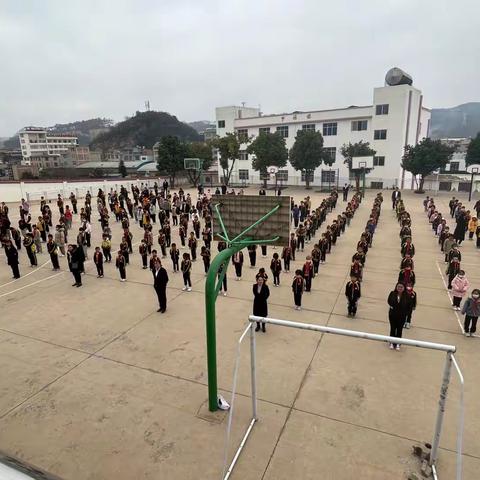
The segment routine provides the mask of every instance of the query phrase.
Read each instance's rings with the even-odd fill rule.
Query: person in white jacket
[[[458,311],[460,310],[460,306],[462,299],[466,294],[468,290],[469,286],[469,282],[463,270],[459,270],[458,274],[454,278],[452,281],[452,297],[453,295],[452,303],[453,309]]]

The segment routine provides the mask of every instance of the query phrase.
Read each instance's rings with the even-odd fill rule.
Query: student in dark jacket
[[[415,254],[415,249],[414,245],[411,241],[411,237],[408,237],[402,245],[401,248],[401,253],[402,257],[405,257],[405,255],[409,254],[412,259]]]
[[[82,248],[77,245],[73,244],[68,246],[67,257],[69,268],[73,275],[76,282],[71,286],[82,287],[82,282],[81,274],[83,267],[83,263],[84,259],[83,252]]]
[[[456,275],[457,275],[461,268],[460,259],[456,256],[454,256],[450,262],[447,268],[446,273],[448,277],[448,290],[452,289],[452,282]]]
[[[160,259],[157,257],[155,264],[153,273],[154,279],[154,283],[153,285],[158,297],[159,304],[159,308],[156,312],[165,313],[167,306],[166,287],[169,280],[168,275],[166,271],[162,266]]]
[[[5,253],[7,258],[7,262],[11,269],[12,270],[13,278],[16,279],[20,278],[19,268],[18,255],[18,251],[9,239],[5,243]]]
[[[297,310],[301,310],[301,301],[305,286],[305,282],[302,274],[302,270],[297,269],[292,283],[292,289],[294,297],[295,309]]]
[[[242,274],[242,270],[244,259],[243,253],[244,252],[241,251],[234,253],[232,257],[232,262],[234,266],[236,275],[236,279],[238,282],[241,278]]]
[[[253,315],[261,317],[268,317],[268,305],[267,301],[270,294],[269,288],[265,283],[263,276],[258,276],[256,282],[253,286],[254,303],[253,304]],[[262,332],[266,331],[264,322],[255,322],[257,323],[255,331],[259,331],[262,327]]]
[[[282,270],[282,265],[278,253],[274,253],[271,261],[270,268],[272,272],[273,278],[274,286],[279,286],[280,284],[280,274]]]
[[[404,327],[405,328],[409,329],[411,325],[412,316],[413,312],[416,308],[417,304],[417,294],[414,290],[413,288],[413,284],[407,282],[406,287],[406,291],[407,297],[409,301],[408,307],[408,311],[405,324]]]
[[[462,312],[465,316],[464,329],[465,335],[471,338],[476,331],[476,326],[478,318],[480,314],[480,289],[473,289],[472,292],[471,297],[466,300],[463,305]]]
[[[103,263],[103,255],[101,251],[100,252],[100,247],[95,247],[95,250],[93,258],[97,269],[97,278],[103,278],[104,276]]]
[[[410,302],[405,291],[405,285],[398,282],[395,288],[389,295],[387,300],[389,307],[390,336],[401,338],[402,336],[403,328],[408,314]],[[390,349],[400,350],[400,345],[398,344],[390,343]]]
[[[347,297],[348,305],[348,316],[355,316],[357,309],[357,303],[361,296],[361,287],[358,281],[356,276],[351,276],[350,282],[347,282],[345,289],[345,296]]]
[[[398,281],[398,283],[401,283],[405,285],[410,283],[413,287],[415,284],[415,274],[411,267],[407,266],[399,272]]]

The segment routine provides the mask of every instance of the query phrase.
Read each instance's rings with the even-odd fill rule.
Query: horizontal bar
[[[250,423],[237,451],[227,471],[225,477],[224,475],[223,480],[227,480],[229,479],[231,474],[245,444],[247,440],[256,421],[256,420],[257,419],[253,418]]]
[[[290,321],[250,315],[249,318],[249,322],[262,322],[282,326],[301,329],[346,336],[350,337],[367,339],[377,341],[387,342],[404,345],[437,350],[454,353],[457,350],[455,346],[416,340],[393,337],[365,332],[342,329],[324,326]]]

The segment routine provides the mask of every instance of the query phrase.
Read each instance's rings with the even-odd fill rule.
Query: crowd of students
[[[473,289],[470,296],[461,307],[462,300],[467,296],[470,284],[465,271],[461,266],[462,256],[459,248],[464,240],[466,231],[469,231],[469,237],[471,241],[476,234],[477,238],[477,246],[480,246],[479,236],[480,232],[480,227],[476,216],[472,216],[465,206],[454,197],[449,201],[450,214],[456,221],[456,227],[452,234],[446,219],[437,209],[433,198],[427,196],[424,200],[423,205],[434,234],[438,239],[440,249],[444,254],[444,260],[446,264],[447,288],[452,294],[452,306],[454,310],[459,311],[465,316],[464,323],[464,334],[471,338],[476,331],[476,326],[480,310],[480,289]],[[480,201],[476,202],[475,209],[480,211]]]

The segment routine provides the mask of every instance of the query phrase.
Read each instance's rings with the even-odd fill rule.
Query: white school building
[[[401,160],[405,144],[413,145],[428,135],[430,119],[430,110],[423,105],[423,96],[421,91],[413,86],[409,76],[405,75],[399,81],[399,69],[392,69],[387,74],[385,86],[373,88],[372,105],[356,106],[327,110],[298,111],[287,113],[265,115],[257,108],[238,106],[216,107],[217,136],[223,136],[229,132],[235,132],[255,138],[261,132],[278,132],[285,138],[287,149],[292,148],[298,129],[314,129],[321,132],[324,138],[324,146],[335,160],[331,167],[323,164],[314,172],[312,184],[316,186],[324,186],[334,184],[342,185],[350,181],[348,169],[340,152],[342,145],[349,142],[367,141],[376,152],[374,160],[374,168],[366,177],[366,185],[373,188],[390,188],[395,185],[404,188],[412,188],[413,180],[409,172],[404,172],[401,167]],[[258,184],[262,181],[259,173],[252,168],[252,156],[246,153],[247,145],[243,145],[239,160],[235,162],[230,182],[236,184]],[[287,166],[278,172],[277,179],[280,183],[290,185],[304,185],[304,174],[296,170],[287,161]],[[219,180],[222,180],[222,171],[219,167]]]

